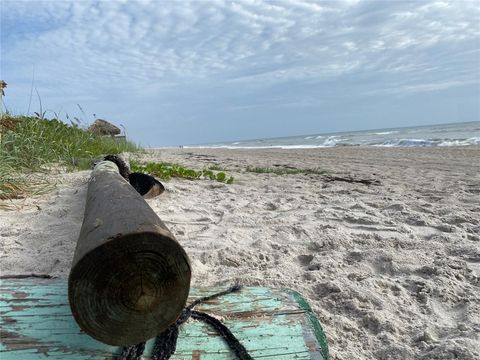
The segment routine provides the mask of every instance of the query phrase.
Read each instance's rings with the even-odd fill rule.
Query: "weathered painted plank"
[[[0,356],[1,360],[20,359],[26,360],[46,358],[53,359],[113,359],[119,354],[120,348],[103,344],[83,333],[73,319],[67,299],[67,284],[65,280],[57,279],[3,279],[0,283],[0,306],[1,328]],[[315,359],[324,360],[328,359],[328,348],[321,326],[306,302],[299,294],[291,290],[279,290],[249,287],[238,293],[233,293],[209,301],[197,307],[198,310],[206,312],[222,320],[242,343],[255,359]],[[172,359],[183,360],[189,359],[214,360],[224,360],[235,359],[222,339],[207,325],[190,319],[181,329],[176,352]],[[199,297],[208,295],[224,289],[191,289],[189,302]],[[144,359],[148,359],[154,344],[152,340],[147,343]]]

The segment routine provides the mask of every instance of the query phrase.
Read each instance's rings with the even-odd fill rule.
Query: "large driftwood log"
[[[130,184],[119,175],[117,166],[113,162],[103,161],[93,169],[89,185],[83,223],[75,252],[69,279],[68,292],[70,305],[74,317],[82,330],[94,338],[109,345],[128,345],[142,342],[159,334],[175,321],[185,305],[189,293],[191,273],[189,261],[186,253],[156,214]]]

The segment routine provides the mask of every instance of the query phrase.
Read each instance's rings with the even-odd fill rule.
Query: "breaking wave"
[[[377,143],[367,144],[372,146],[395,147],[438,147],[457,146],[480,145],[480,137],[473,137],[468,139],[392,139],[385,141],[381,143]]]
[[[480,122],[469,122],[467,123],[458,123],[417,127],[377,130],[324,134],[322,135],[307,135],[278,138],[247,140],[241,140],[189,147],[216,148],[228,148],[232,149],[243,148],[260,149],[271,148],[290,149],[313,148],[325,148],[343,146],[363,146],[386,147],[440,147],[459,146],[480,145]]]

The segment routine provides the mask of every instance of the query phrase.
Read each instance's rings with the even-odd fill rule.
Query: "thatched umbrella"
[[[88,128],[88,130],[95,134],[100,135],[107,135],[112,136],[112,137],[121,133],[121,132],[120,128],[119,128],[105,120],[101,119],[96,119],[94,123]]]

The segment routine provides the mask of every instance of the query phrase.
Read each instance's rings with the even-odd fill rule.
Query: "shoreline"
[[[148,202],[189,254],[193,270],[192,287],[228,286],[236,282],[244,285],[294,288],[306,298],[326,331],[332,359],[393,359],[444,358],[452,353],[463,359],[479,358],[480,304],[480,161],[480,146],[437,148],[397,148],[341,147],[309,149],[174,149],[149,151],[140,157],[146,161],[171,162],[198,169],[217,166],[236,179],[232,185],[205,180],[193,181],[178,178],[165,183],[166,193]],[[59,174],[57,190],[50,194],[24,200],[25,207],[17,211],[0,210],[2,218],[0,228],[2,273],[44,273],[67,278],[83,216],[88,170],[76,173]],[[244,171],[249,167],[323,169],[333,176],[379,180],[379,185],[330,181],[317,174],[276,175],[271,173],[261,174]]]
[[[346,144],[341,144],[341,143],[334,146],[325,146],[315,145],[309,146],[295,145],[254,147],[239,147],[217,146],[219,147],[212,146],[182,145],[159,147],[153,147],[145,149],[148,151],[171,150],[310,150],[321,149],[346,148],[379,149],[427,149],[460,148],[471,148],[480,147],[480,144],[457,145],[441,146],[396,146],[374,145]]]

